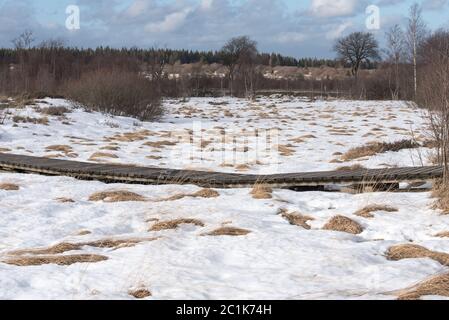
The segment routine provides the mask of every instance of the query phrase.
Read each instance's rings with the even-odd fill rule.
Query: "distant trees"
[[[360,68],[363,63],[368,63],[371,61],[380,59],[379,48],[378,42],[372,33],[355,32],[345,37],[338,39],[334,47],[334,49],[339,57],[344,63],[348,63],[351,67],[351,74],[356,78],[358,77],[358,73]]]

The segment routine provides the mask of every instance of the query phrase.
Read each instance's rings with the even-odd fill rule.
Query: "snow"
[[[9,121],[0,128],[1,148],[11,149],[13,153],[40,156],[56,156],[61,159],[88,161],[95,152],[113,153],[117,158],[99,160],[111,162],[179,169],[190,169],[235,172],[239,165],[247,165],[246,173],[285,173],[303,171],[325,171],[357,163],[372,168],[380,168],[388,166],[417,166],[428,163],[429,150],[425,148],[386,153],[353,161],[336,163],[332,160],[341,160],[335,153],[344,153],[351,148],[363,145],[370,141],[381,141],[392,142],[413,137],[421,141],[425,140],[423,112],[408,105],[404,102],[356,101],[326,101],[308,102],[299,98],[265,98],[253,103],[240,99],[219,99],[227,105],[210,105],[215,99],[192,98],[186,102],[175,100],[165,100],[164,106],[168,113],[160,122],[141,122],[130,118],[109,116],[94,112],[90,113],[74,108],[66,101],[58,99],[45,99],[36,105],[22,110],[14,110],[13,115],[37,118],[43,117],[34,109],[52,106],[65,106],[74,110],[63,118],[49,117],[49,126]],[[110,138],[124,133],[144,131],[149,130],[148,135],[137,141],[121,141]],[[257,144],[265,145],[265,133],[262,129],[271,130],[277,129],[271,133],[273,142],[267,146],[272,151],[261,155],[262,148]],[[70,155],[45,150],[54,144],[71,146],[73,150]],[[277,150],[278,145],[288,145],[294,152],[294,156],[281,156]],[[169,141],[176,145],[159,148],[147,146],[146,142]],[[199,145],[202,140],[212,142],[200,151]],[[222,129],[230,140],[222,144]],[[112,143],[117,147],[114,151],[103,150]],[[255,137],[254,129],[262,130],[261,138]],[[198,144],[189,144],[191,138],[198,140]],[[299,143],[291,140],[305,136]],[[231,144],[233,136],[237,139],[236,144]],[[227,152],[221,151],[226,146]],[[188,134],[193,132],[194,138]]]
[[[447,252],[447,239],[433,237],[437,232],[448,231],[449,217],[431,209],[432,200],[429,193],[369,193],[356,195],[341,193],[309,192],[298,193],[286,190],[274,190],[272,199],[258,200],[252,198],[249,189],[217,190],[221,196],[211,199],[188,197],[173,201],[158,201],[179,194],[193,194],[201,189],[195,186],[147,186],[114,184],[108,185],[93,181],[80,181],[65,177],[50,177],[0,172],[0,183],[15,183],[21,187],[18,191],[0,191],[0,261],[6,259],[13,250],[47,247],[64,242],[78,243],[105,239],[158,238],[135,246],[110,249],[84,246],[81,251],[70,251],[63,254],[92,253],[108,256],[108,260],[96,263],[80,263],[69,266],[46,265],[21,267],[0,263],[0,299],[130,299],[129,289],[144,287],[152,292],[151,299],[396,299],[394,291],[411,286],[434,274],[445,272],[446,268],[432,259],[412,259],[391,262],[384,256],[387,249],[394,245],[412,242],[436,251]],[[47,155],[45,148],[50,145],[69,144],[78,155],[75,159],[61,154],[61,158],[87,161],[92,154],[111,142],[102,140],[118,133],[148,130],[155,132],[143,140],[119,143],[121,149],[112,152],[119,158],[106,161],[144,165],[185,167],[179,160],[172,160],[170,147],[162,148],[158,154],[162,160],[146,159],[154,150],[141,148],[146,141],[167,140],[163,132],[192,130],[192,121],[201,119],[203,129],[218,126],[234,128],[240,132],[249,125],[246,121],[253,112],[245,100],[227,98],[228,105],[209,105],[210,99],[197,99],[186,102],[165,101],[168,114],[160,122],[146,123],[123,117],[111,117],[76,109],[63,120],[51,116],[49,126],[8,122],[0,128],[0,148],[9,148],[11,153]],[[421,112],[398,102],[322,101],[311,103],[296,99],[270,98],[257,103],[265,105],[276,103],[279,114],[288,121],[253,116],[250,124],[256,127],[281,127],[280,142],[286,144],[291,137],[312,134],[316,137],[294,147],[296,153],[290,157],[276,156],[278,164],[276,172],[324,170],[352,163],[329,163],[334,154],[365,143],[363,136],[374,127],[383,126],[386,137],[371,136],[370,140],[394,141],[406,137],[410,126],[419,135],[424,135]],[[411,165],[418,161],[415,154],[405,150],[368,158],[360,163],[369,167],[381,167],[385,165]],[[89,196],[96,192],[125,189],[145,196],[149,201],[112,203],[89,201]],[[358,235],[322,230],[325,223],[335,215],[344,215],[360,223],[365,230]],[[165,221],[179,218],[201,219],[205,226],[182,225],[176,230],[148,231],[156,220]],[[311,216],[310,230],[291,225],[277,213],[282,209]],[[398,208],[398,212],[375,212],[372,220],[356,216],[355,211],[371,204],[384,204]],[[225,225],[251,230],[247,236],[208,236],[204,234]],[[235,171],[235,168],[219,166],[212,151],[207,151],[201,166],[208,170]],[[326,130],[328,124],[354,127],[354,136],[334,136]],[[97,145],[74,144],[68,136],[86,137]],[[41,116],[31,106],[13,113],[35,117]],[[67,101],[46,98],[43,108],[49,104],[71,106]],[[193,107],[199,110],[190,118],[183,118],[182,108]],[[311,125],[299,119],[306,111],[319,125]],[[372,116],[348,116],[359,110],[373,109]],[[268,168],[254,163],[248,171],[257,173]],[[333,110],[331,118],[318,118],[324,110]],[[62,203],[55,200],[62,197],[73,199],[72,203]],[[390,114],[396,114],[396,119],[380,121]],[[398,133],[390,127],[404,127],[403,133]],[[230,110],[234,117],[223,116],[224,110]],[[90,234],[79,236],[80,230],[90,230]]]

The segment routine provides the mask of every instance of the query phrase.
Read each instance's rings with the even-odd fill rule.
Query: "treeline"
[[[124,48],[119,49],[107,47],[99,47],[94,49],[86,48],[57,47],[59,52],[63,52],[67,56],[84,57],[105,56],[126,57],[135,58],[146,63],[148,58],[156,53],[165,58],[167,63],[172,65],[176,63],[185,64],[189,64],[201,62],[208,64],[219,63],[223,63],[223,56],[221,51],[196,51],[188,50],[156,49]],[[274,53],[258,53],[258,60],[261,65],[274,67],[281,66],[299,67],[304,68],[328,66],[329,67],[336,67],[340,66],[340,62],[335,59],[303,58],[296,58]],[[0,48],[0,58],[3,63],[17,63],[19,59],[19,53],[17,49]],[[40,46],[28,49],[40,51],[47,49],[47,46]],[[376,65],[366,65],[366,68],[374,68]]]

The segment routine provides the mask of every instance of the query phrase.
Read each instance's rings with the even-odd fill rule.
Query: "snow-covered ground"
[[[36,266],[17,266],[0,262],[0,299],[60,298],[71,299],[130,299],[130,291],[146,288],[152,295],[147,299],[396,299],[394,291],[408,287],[432,275],[446,271],[445,267],[431,259],[388,260],[384,253],[393,245],[412,242],[440,252],[447,251],[448,241],[434,235],[448,230],[449,218],[431,209],[432,200],[429,193],[370,193],[355,195],[340,193],[309,192],[301,193],[285,190],[274,190],[272,199],[253,199],[249,189],[218,190],[219,197],[205,198],[191,196],[201,189],[194,186],[157,186],[109,185],[60,177],[0,173],[0,182],[19,186],[18,190],[0,190],[0,261],[37,255],[33,254],[17,255],[13,251],[50,247],[61,243],[84,244],[80,248],[55,255],[94,254],[105,256],[107,260],[94,263],[78,263],[67,266],[44,264]],[[295,150],[291,155],[271,155],[278,165],[269,167],[267,158],[246,166],[246,172],[324,170],[355,163],[370,167],[419,164],[419,152],[406,150],[370,157],[359,162],[331,163],[337,153],[370,141],[393,141],[410,137],[411,130],[419,139],[425,139],[420,111],[397,102],[334,101],[309,103],[296,99],[273,98],[250,104],[246,100],[226,99],[227,105],[210,105],[211,99],[191,99],[187,102],[166,101],[167,115],[159,123],[147,123],[128,118],[106,116],[75,109],[63,118],[49,117],[49,125],[12,122],[9,118],[0,129],[0,150],[13,153],[51,156],[86,161],[96,152],[113,153],[117,158],[90,159],[153,166],[201,168],[205,170],[238,171],[245,156],[243,150],[232,166],[222,164],[214,149],[222,147],[209,143],[202,155],[205,160],[198,164],[189,165],[174,157],[176,147],[197,148],[182,140],[171,146],[154,147],[156,141],[176,141],[173,132],[195,131],[194,121],[200,121],[202,129],[234,130],[241,136],[252,128],[280,128],[278,143]],[[343,215],[359,223],[365,230],[357,235],[321,229],[335,215]],[[113,190],[128,190],[144,197],[146,201],[126,202],[92,201],[91,194]],[[279,214],[280,210],[311,216],[310,230],[291,224]],[[359,209],[372,204],[388,205],[397,208],[397,212],[374,212],[374,218],[364,218],[353,214]],[[131,246],[100,248],[87,244],[106,239],[118,240],[139,239],[143,241]],[[157,222],[194,218],[197,224],[182,224],[176,229],[150,231]],[[206,234],[223,226],[241,228],[251,232],[242,236],[212,236]],[[13,115],[42,117],[32,106],[23,110],[11,110]],[[62,152],[46,151],[47,146],[68,145],[72,150]],[[71,106],[65,101],[48,99],[40,107],[47,107],[51,104]]]
[[[123,163],[150,166],[185,169],[209,170],[227,172],[243,171],[249,173],[280,173],[329,170],[357,163],[371,168],[380,167],[420,165],[427,162],[428,151],[424,148],[387,153],[343,163],[338,154],[371,141],[392,142],[403,139],[425,140],[422,112],[401,102],[345,101],[329,101],[307,102],[298,98],[266,98],[253,103],[240,99],[221,99],[193,98],[186,102],[168,100],[164,104],[168,112],[161,122],[142,122],[129,118],[108,116],[98,113],[87,113],[80,109],[76,109],[62,117],[48,117],[49,125],[26,123],[15,123],[11,121],[0,127],[0,148],[9,149],[11,153],[53,157],[84,161]],[[55,99],[46,99],[36,105],[20,110],[13,110],[13,115],[38,119],[44,117],[38,110],[52,106],[64,106],[72,108],[67,101]],[[66,152],[58,152],[47,148],[55,145],[69,146],[70,150]],[[97,152],[108,153],[109,157],[91,157]],[[290,152],[286,154],[279,151],[279,146],[287,148]],[[271,151],[263,153],[266,146]]]

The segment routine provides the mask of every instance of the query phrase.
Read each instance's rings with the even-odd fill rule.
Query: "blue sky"
[[[84,47],[103,45],[117,47],[128,46],[148,47],[152,46],[193,49],[218,49],[230,37],[240,35],[248,35],[258,41],[260,49],[267,52],[276,52],[297,57],[311,56],[324,57],[333,57],[332,48],[336,38],[356,30],[366,31],[365,22],[367,17],[365,10],[368,5],[376,5],[380,8],[381,28],[374,32],[381,42],[385,31],[394,24],[404,24],[408,9],[415,1],[403,0],[94,0],[0,0],[0,46],[9,47],[12,39],[26,29],[34,30],[36,42],[51,38],[64,38],[69,45]],[[418,0],[424,9],[423,14],[425,20],[432,29],[443,27],[449,28],[449,0]],[[81,30],[70,31],[65,28],[66,10],[67,5],[79,5],[81,14]]]

